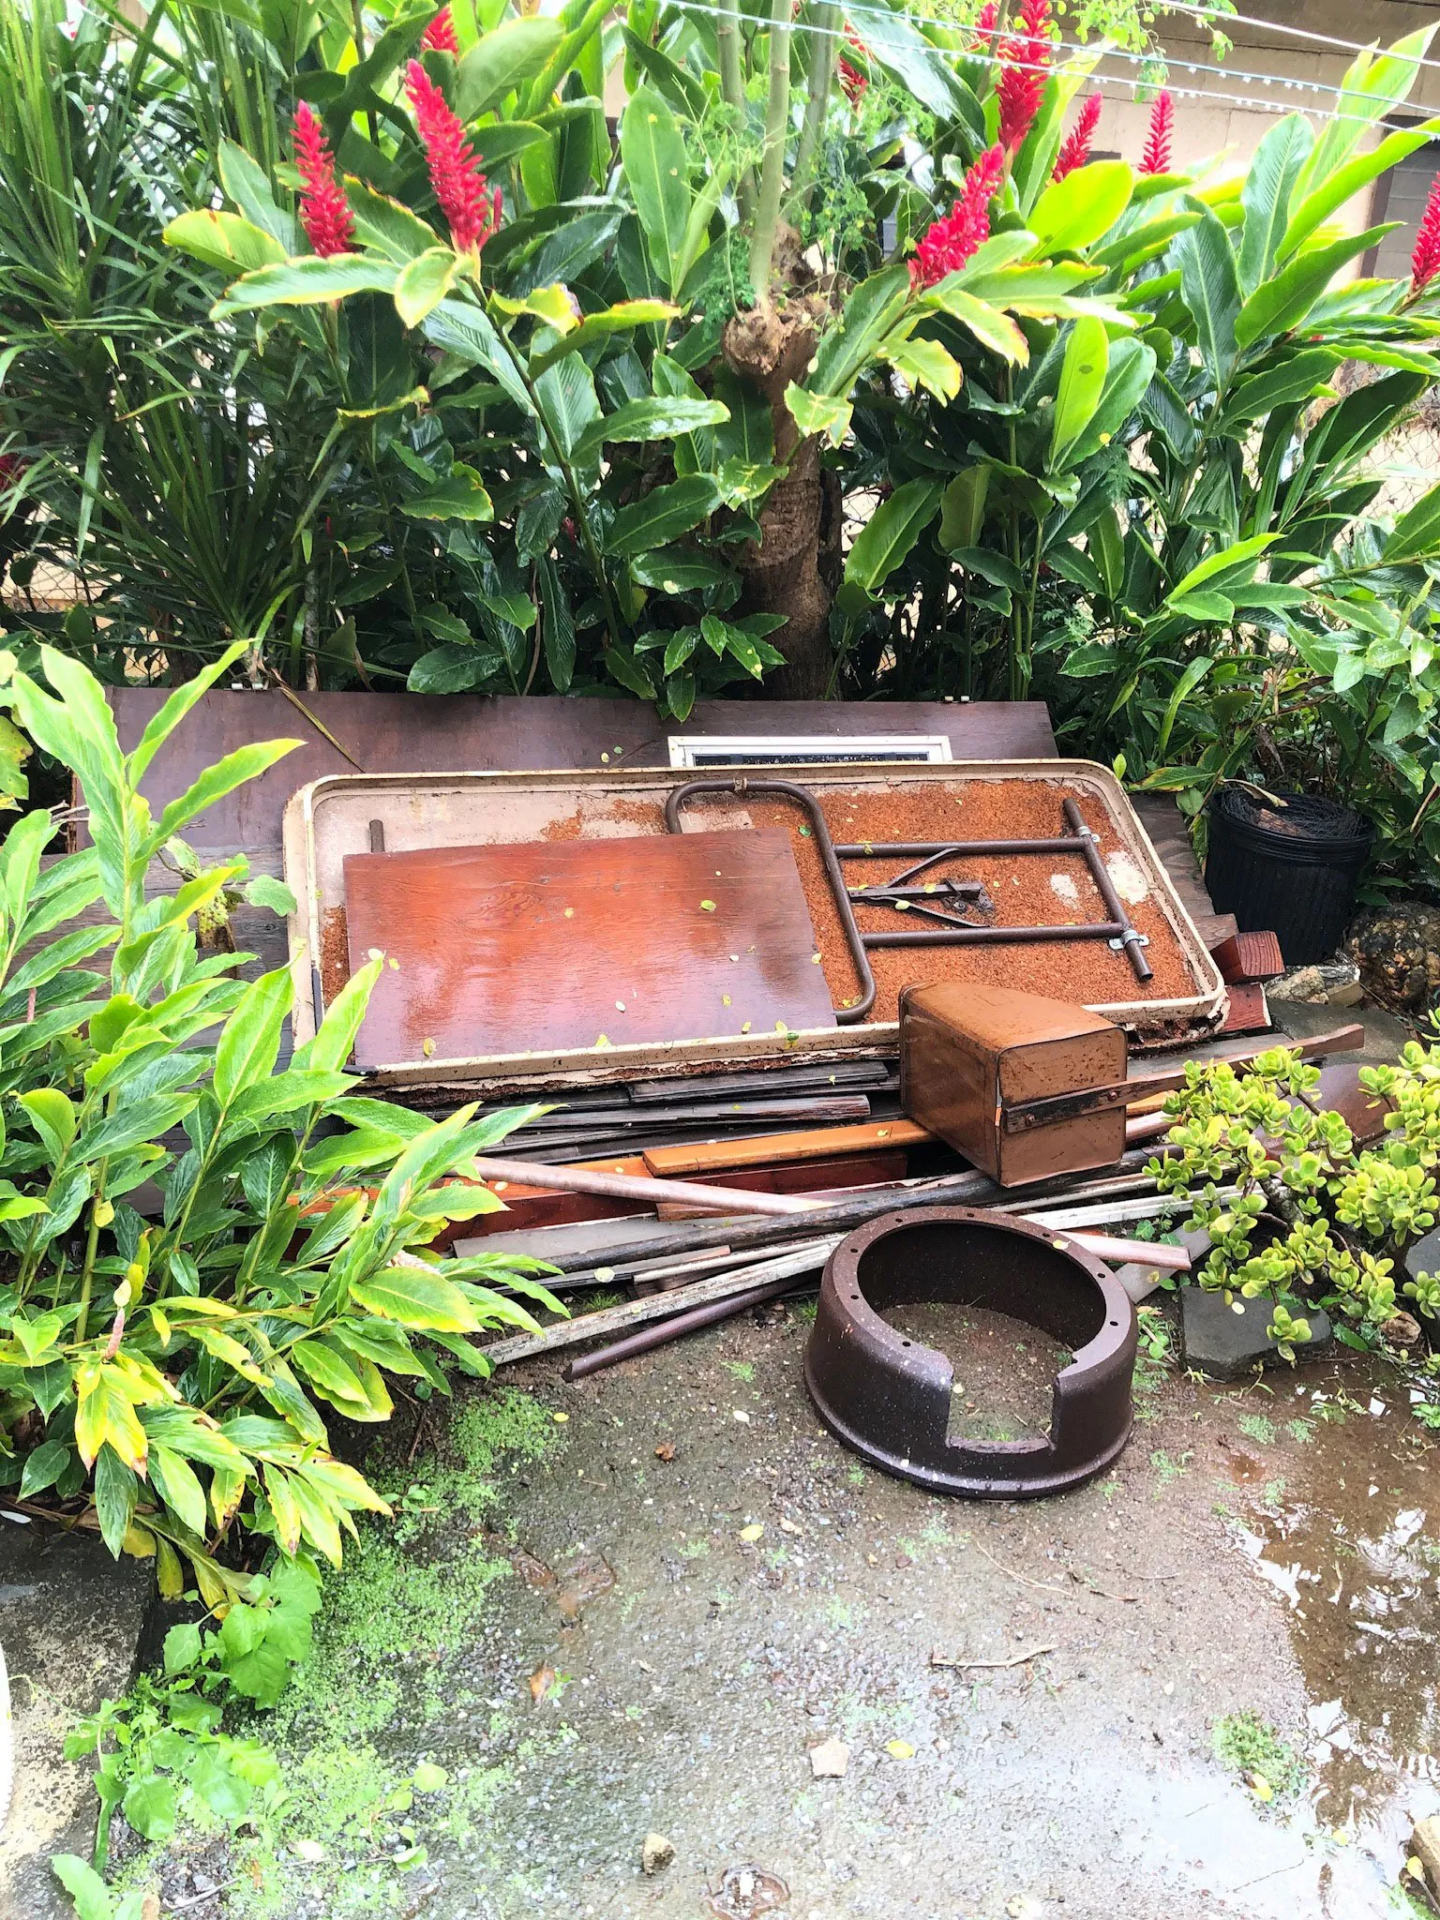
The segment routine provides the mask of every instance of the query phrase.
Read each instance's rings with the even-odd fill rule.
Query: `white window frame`
[[[792,734],[731,736],[700,734],[669,737],[669,765],[679,769],[702,769],[732,765],[913,762],[948,763],[954,760],[950,740],[946,734],[876,734],[841,736]]]

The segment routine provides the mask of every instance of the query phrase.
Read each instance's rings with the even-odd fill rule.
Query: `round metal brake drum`
[[[823,1422],[837,1438],[877,1466],[934,1491],[984,1498],[1013,1499],[1052,1494],[1080,1484],[1111,1465],[1131,1432],[1136,1326],[1132,1302],[1106,1266],[1058,1233],[987,1211],[938,1206],[882,1216],[845,1239],[829,1258],[805,1362],[806,1384]],[[903,1336],[881,1317],[891,1307],[925,1303],[954,1303],[997,1311],[1034,1326],[1071,1349],[1075,1359],[1055,1377],[1050,1436],[1007,1442],[952,1441],[947,1437],[953,1384],[953,1365],[943,1354]]]

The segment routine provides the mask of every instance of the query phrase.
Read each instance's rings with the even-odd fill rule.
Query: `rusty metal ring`
[[[933,1491],[996,1499],[1038,1497],[1074,1487],[1110,1466],[1126,1444],[1133,1420],[1131,1387],[1136,1348],[1134,1305],[1108,1268],[1058,1232],[984,1210],[939,1206],[881,1216],[847,1237],[828,1259],[805,1361],[806,1385],[822,1421],[837,1438],[877,1466]],[[880,1316],[894,1306],[939,1302],[985,1307],[1034,1325],[1069,1347],[1075,1358],[1055,1378],[1049,1437],[1005,1442],[951,1441],[948,1437],[954,1374],[945,1355],[904,1337]]]

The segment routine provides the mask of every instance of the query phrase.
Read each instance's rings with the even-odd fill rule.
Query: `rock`
[[[1351,956],[1357,963],[1365,991],[1384,1005],[1416,1011],[1427,1009],[1440,991],[1440,908],[1414,899],[1362,912],[1353,923],[1347,944]]]
[[[1379,1331],[1382,1338],[1390,1345],[1396,1347],[1408,1347],[1417,1344],[1421,1338],[1422,1331],[1419,1321],[1408,1312],[1398,1311],[1379,1326]]]
[[[1272,1311],[1268,1299],[1243,1299],[1237,1294],[1228,1306],[1223,1294],[1192,1285],[1181,1289],[1181,1334],[1185,1365],[1215,1379],[1235,1379],[1250,1373],[1256,1365],[1286,1365],[1268,1331]],[[1311,1328],[1311,1341],[1295,1348],[1296,1356],[1317,1357],[1332,1343],[1331,1325],[1328,1316],[1318,1307],[1307,1307],[1304,1316]]]
[[[850,1747],[836,1736],[809,1750],[813,1778],[841,1778],[847,1772]]]
[[[1162,1285],[1161,1271],[1143,1262],[1126,1263],[1114,1269],[1114,1276],[1135,1305],[1139,1305]],[[1210,1237],[1203,1229],[1180,1233],[1179,1241],[1190,1253],[1193,1267],[1199,1269],[1211,1249]]]
[[[1410,1854],[1420,1861],[1426,1884],[1432,1896],[1440,1900],[1440,1816],[1430,1816],[1418,1821],[1413,1830],[1410,1843]]]
[[[1363,996],[1359,965],[1342,957],[1333,962],[1297,967],[1266,984],[1266,995],[1269,1002],[1342,1006],[1357,1005]]]
[[[671,1841],[665,1836],[653,1831],[646,1836],[642,1846],[641,1865],[645,1875],[655,1875],[663,1871],[673,1863],[675,1856],[675,1848]]]

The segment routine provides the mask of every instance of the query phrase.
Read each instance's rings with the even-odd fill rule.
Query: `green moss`
[[[1293,1748],[1253,1710],[1246,1709],[1213,1722],[1212,1730],[1214,1750],[1222,1765],[1239,1776],[1263,1799],[1292,1797],[1304,1787],[1307,1776],[1305,1766]]]
[[[1271,1445],[1276,1437],[1276,1428],[1272,1421],[1262,1414],[1246,1413],[1239,1416],[1238,1425],[1240,1432],[1248,1438],[1260,1445]]]
[[[414,1755],[428,1727],[467,1702],[447,1672],[446,1655],[475,1634],[495,1582],[511,1576],[511,1567],[476,1522],[492,1515],[503,1472],[542,1458],[562,1434],[547,1411],[523,1392],[486,1386],[460,1405],[437,1454],[424,1460],[424,1473],[371,1461],[370,1476],[398,1508],[396,1521],[367,1523],[348,1549],[344,1567],[327,1581],[312,1654],[281,1703],[260,1729],[281,1758],[290,1797],[278,1826],[239,1852],[240,1885],[229,1895],[236,1920],[279,1920],[303,1900],[320,1903],[327,1917],[394,1913],[405,1873],[439,1839],[462,1845],[509,1775],[504,1765],[460,1771],[435,1792],[414,1786]]]

